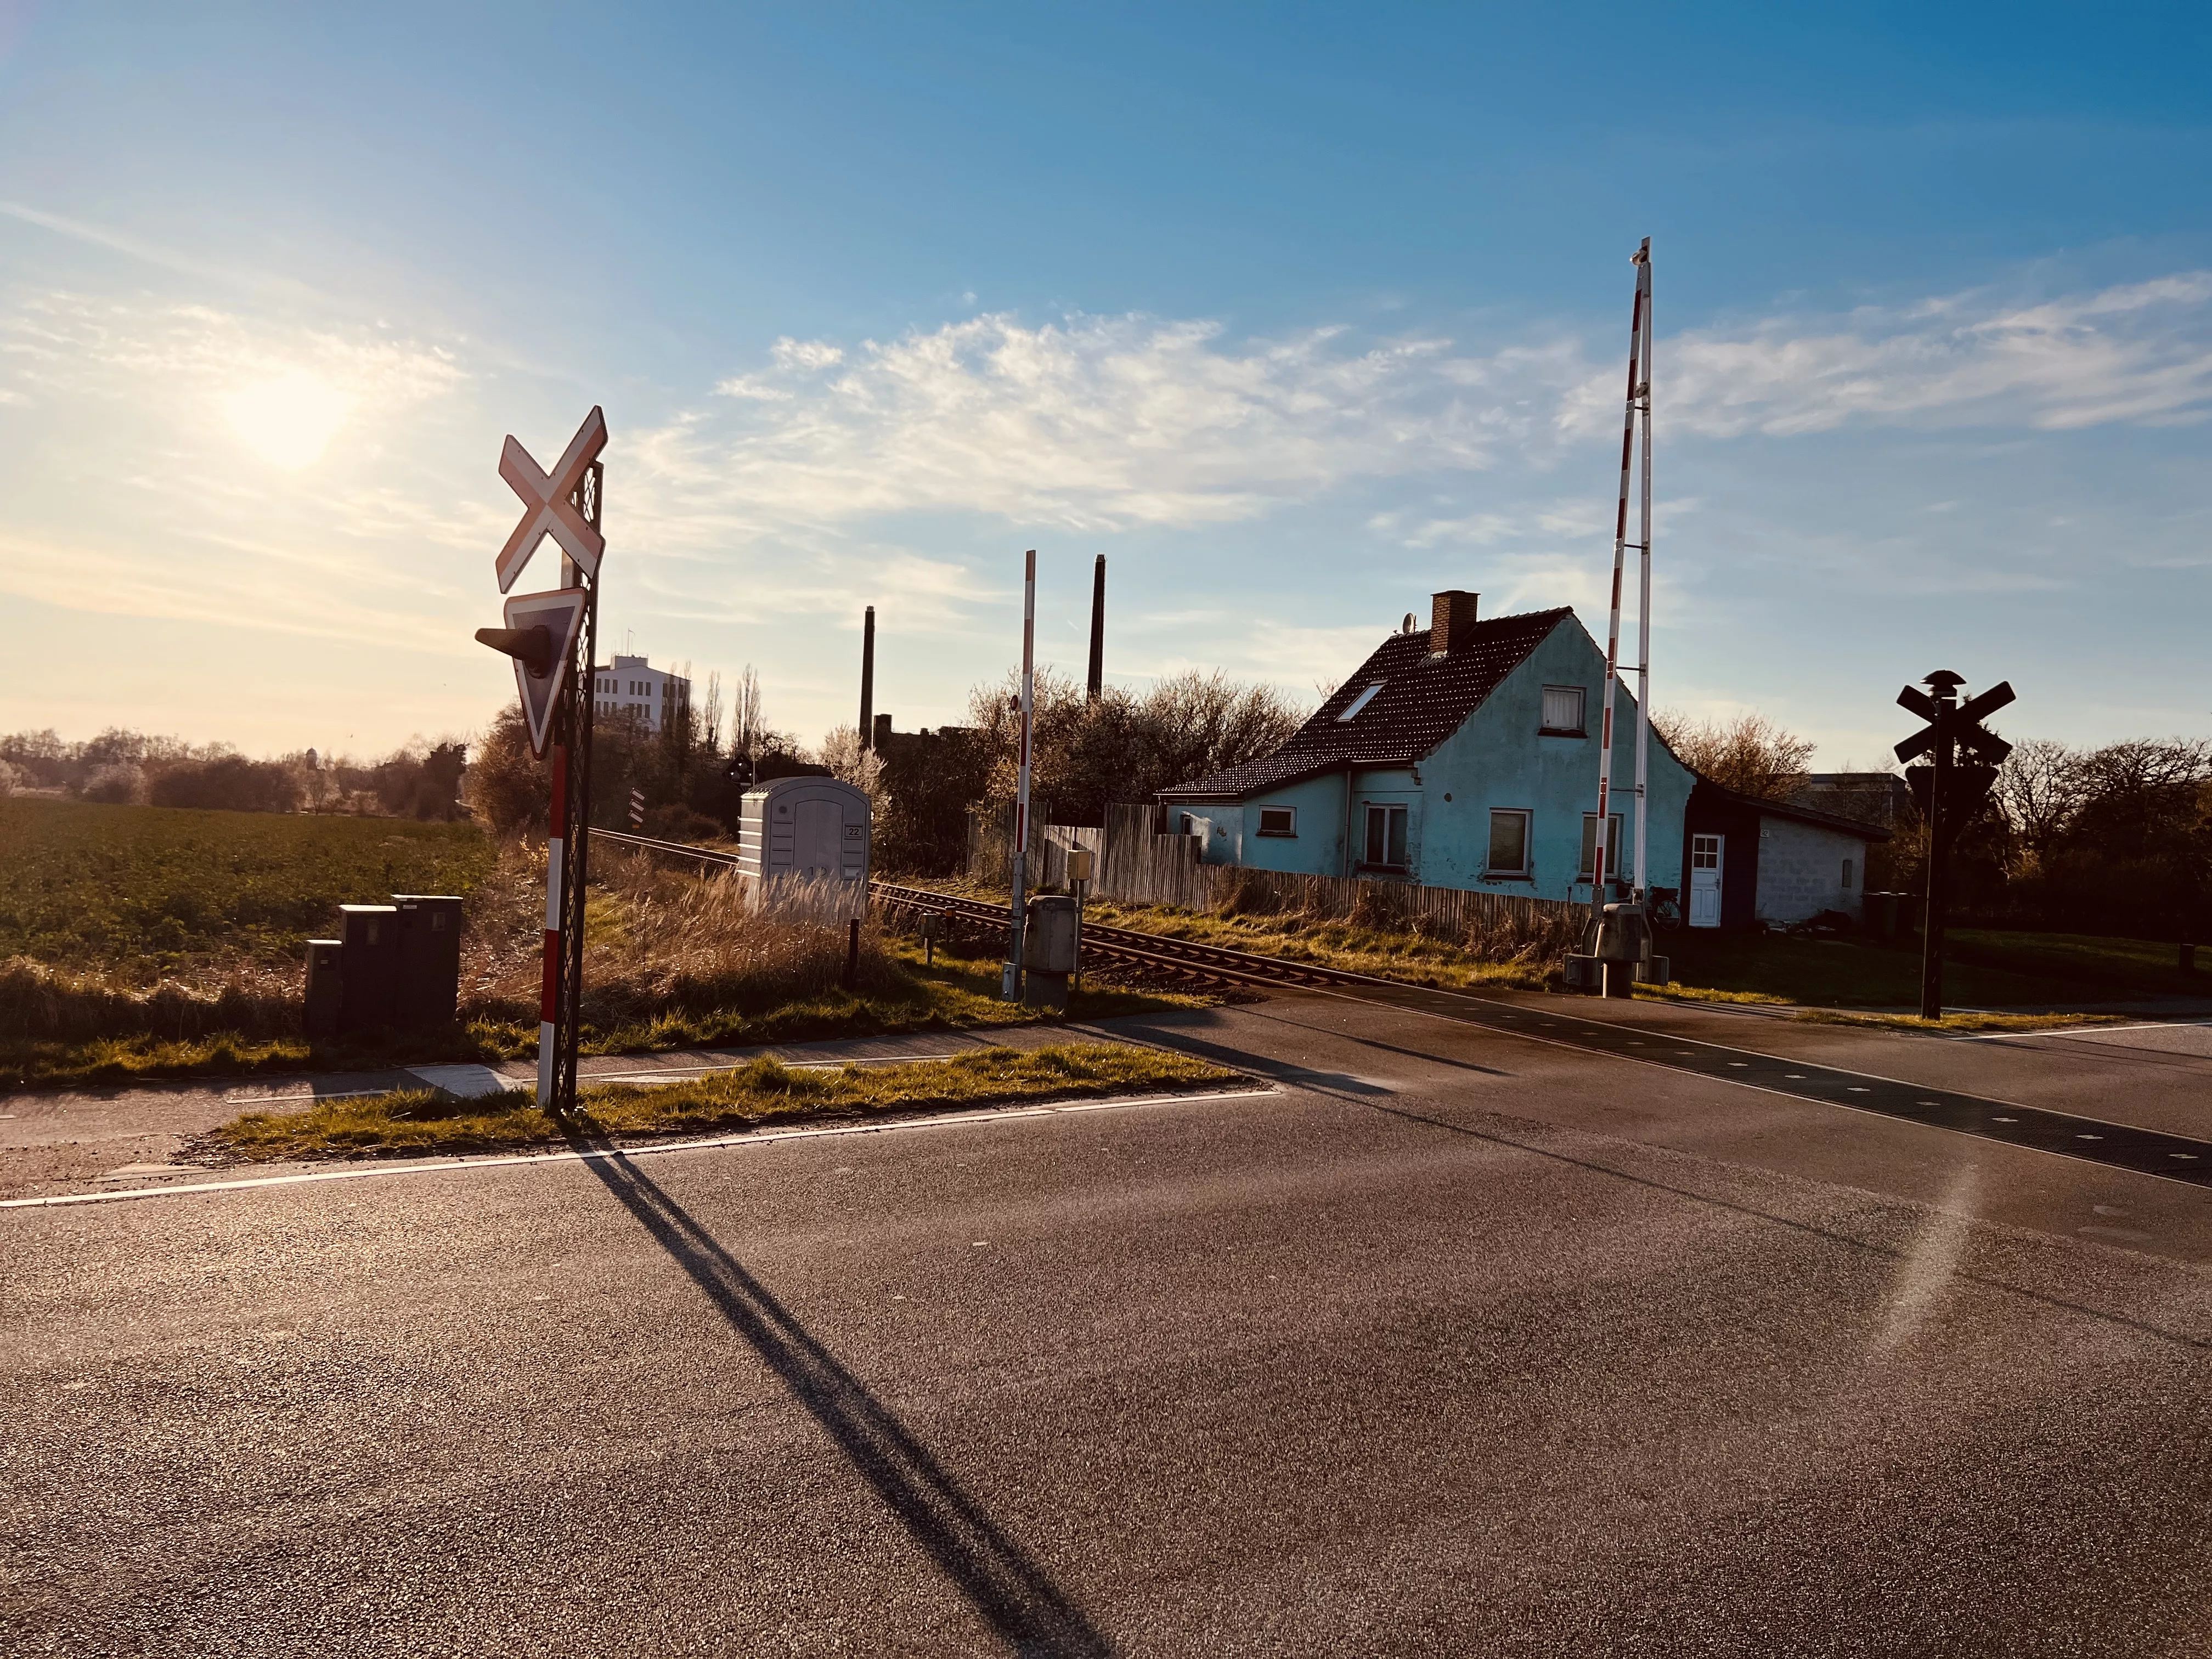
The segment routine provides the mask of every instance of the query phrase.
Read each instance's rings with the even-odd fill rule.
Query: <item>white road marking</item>
[[[1005,1108],[874,1123],[754,1132],[696,1140],[632,1146],[451,1158],[436,1162],[382,1165],[244,1179],[0,1200],[0,1209],[58,1206],[291,1185],[550,1164],[625,1159],[707,1150],[739,1150],[785,1141],[933,1129],[1004,1120],[1262,1097],[1276,1091],[1270,1087],[1189,1095],[1148,1095]]]
[[[2124,1024],[2076,1024],[2006,1031],[1955,1035],[1954,1040],[1969,1042],[1996,1041],[2035,1036],[2090,1038],[2133,1031],[2191,1029],[2212,1025],[2212,1019],[2182,1019]]]

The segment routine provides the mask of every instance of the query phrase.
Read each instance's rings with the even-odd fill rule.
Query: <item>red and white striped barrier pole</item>
[[[552,747],[550,802],[549,817],[547,896],[544,927],[537,1102],[541,1109],[551,1109],[555,1103],[558,1065],[563,955],[562,951],[567,823],[568,746],[558,741]]]

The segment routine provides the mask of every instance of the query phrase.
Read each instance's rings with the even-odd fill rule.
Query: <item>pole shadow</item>
[[[730,1326],[757,1352],[925,1552],[1016,1654],[1046,1659],[1080,1659],[1112,1654],[1112,1645],[1039,1564],[1005,1534],[897,1417],[700,1224],[618,1150],[605,1141],[571,1133],[571,1146],[599,1154],[582,1161],[688,1275]]]

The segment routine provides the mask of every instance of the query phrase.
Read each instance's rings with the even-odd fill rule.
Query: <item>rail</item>
[[[1368,987],[1404,991],[1407,982],[1231,948],[1171,939],[1139,930],[1086,921],[1082,933],[1086,960],[1128,967],[1186,983]],[[1006,906],[878,879],[871,881],[871,896],[889,907],[915,911],[932,911],[957,920],[967,932],[1003,936],[1008,920]],[[738,855],[724,850],[620,831],[594,829],[593,837],[649,852],[724,867],[737,866]]]

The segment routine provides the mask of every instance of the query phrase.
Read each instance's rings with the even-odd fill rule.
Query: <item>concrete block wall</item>
[[[1867,844],[1849,834],[1766,815],[1761,818],[1756,908],[1759,918],[1784,925],[1809,919],[1824,910],[1838,910],[1857,919],[1862,913]],[[1843,879],[1845,860],[1851,866],[1851,883],[1846,887]]]

